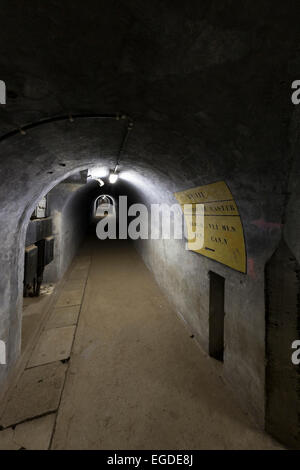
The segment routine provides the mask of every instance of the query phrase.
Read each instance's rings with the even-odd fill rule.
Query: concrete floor
[[[12,392],[0,421],[4,429],[0,434],[0,448],[105,449],[277,449],[282,448],[268,436],[251,425],[247,416],[241,411],[228,388],[221,379],[221,364],[204,354],[175,313],[131,244],[126,241],[101,242],[95,238],[88,240],[75,261],[62,290],[21,377]]]
[[[47,307],[48,303],[48,298],[53,292],[55,285],[53,284],[47,284],[41,286],[40,294],[39,297],[23,297],[23,307],[22,330],[22,352],[26,350],[27,345],[31,342],[34,332],[38,326]]]

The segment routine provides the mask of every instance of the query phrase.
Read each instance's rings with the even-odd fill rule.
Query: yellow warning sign
[[[229,189],[225,182],[222,181],[204,186],[194,188],[174,194],[183,209],[187,228],[188,248],[209,258],[213,259],[234,269],[246,274],[246,254],[243,229],[241,220],[237,206]],[[197,244],[195,244],[195,235],[197,235]]]

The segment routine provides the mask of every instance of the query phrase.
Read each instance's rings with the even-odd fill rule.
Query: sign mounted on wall
[[[219,182],[186,190],[181,192],[176,192],[175,196],[182,208],[189,203],[194,210],[196,204],[202,204],[204,207],[204,227],[192,227],[196,224],[192,222],[193,216],[185,212],[185,218],[187,229],[188,240],[193,239],[192,230],[199,229],[203,232],[204,239],[202,248],[198,250],[192,249],[192,244],[190,249],[207,257],[213,259],[242,273],[246,273],[246,253],[243,228],[237,206],[227,185],[223,180]]]

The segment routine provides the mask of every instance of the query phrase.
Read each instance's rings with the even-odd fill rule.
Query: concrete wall
[[[156,175],[148,182],[140,173],[131,174],[128,178],[131,182],[132,190],[128,192],[135,201],[142,201],[150,208],[150,204],[163,202],[171,204],[177,203],[173,192],[224,179],[230,187],[240,211],[244,230],[248,261],[247,274],[242,274],[196,253],[185,251],[185,240],[142,240],[135,243],[146,264],[154,273],[159,285],[166,293],[177,312],[188,324],[202,347],[208,353],[209,279],[209,270],[225,277],[225,348],[223,372],[225,378],[235,392],[243,407],[263,426],[265,399],[264,391],[265,383],[265,307],[264,284],[264,266],[279,242],[281,235],[281,221],[284,199],[281,195],[282,183],[279,177],[276,184],[279,192],[272,195],[274,179],[266,180],[261,188],[254,176],[240,174],[238,180],[233,180],[229,172],[223,172],[218,175],[214,174],[192,180],[173,182],[161,175]],[[272,199],[279,211],[272,210]]]
[[[91,194],[95,188],[93,184],[81,184],[69,182],[62,182],[53,188],[48,194],[48,207],[52,218],[54,241],[54,260],[45,268],[44,275],[44,282],[57,282],[64,274],[72,261],[82,242],[89,226],[92,201]]]
[[[294,255],[300,264],[300,220],[299,216],[300,212],[300,160],[299,156],[300,148],[300,107],[295,107],[293,111],[292,117],[289,129],[289,142],[290,164],[290,170],[289,179],[286,197],[286,209],[284,219],[285,224],[284,227],[284,237]]]
[[[300,382],[299,365],[293,364],[292,359],[292,343],[300,338],[300,241],[300,222],[299,218],[300,208],[300,161],[299,157],[300,145],[300,108],[294,107],[289,128],[289,142],[288,149],[290,157],[290,169],[285,198],[285,209],[283,217],[283,226],[281,242],[266,267],[266,430],[291,448],[300,449]]]
[[[257,148],[255,159],[237,160],[233,170],[229,157],[230,152],[225,146],[210,152],[201,144],[201,138],[196,136],[188,146],[185,134],[173,133],[172,128],[162,128],[159,122],[141,121],[130,137],[128,152],[124,157],[120,169],[125,171],[124,192],[132,191],[136,200],[147,203],[175,203],[174,192],[223,179],[229,186],[238,206],[244,227],[248,262],[248,275],[243,275],[200,255],[186,251],[184,241],[161,240],[146,241],[139,244],[140,253],[177,310],[191,326],[201,345],[208,350],[208,272],[212,270],[225,278],[225,341],[224,376],[231,385],[241,402],[256,420],[262,424],[264,419],[265,310],[264,299],[264,265],[276,248],[281,236],[281,225],[286,191],[287,171],[286,164],[277,165],[281,155],[279,151],[267,152],[268,142],[263,149]],[[15,183],[2,185],[2,216],[9,215],[8,223],[1,228],[2,256],[6,256],[7,251],[11,253],[11,258],[5,261],[1,281],[2,297],[1,336],[8,344],[10,361],[14,361],[19,351],[20,311],[22,302],[23,250],[24,244],[23,233],[33,207],[43,194],[61,179],[66,177],[66,168],[60,167],[59,162],[64,161],[69,172],[77,170],[76,165],[81,164],[83,169],[93,163],[111,167],[122,133],[122,124],[115,122],[109,124],[91,120],[82,122],[52,124],[31,131],[29,136],[17,136],[5,142],[7,175],[12,174],[13,162],[23,146],[22,162],[29,162],[14,173]],[[38,144],[42,140],[47,143],[47,151]],[[22,196],[18,190],[19,185],[23,185]]]

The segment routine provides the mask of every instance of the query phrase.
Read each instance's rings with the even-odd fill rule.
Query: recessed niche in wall
[[[210,280],[209,305],[209,355],[218,360],[223,361],[224,351],[224,300],[225,294],[224,290],[225,284],[225,278],[213,272],[209,272]]]

